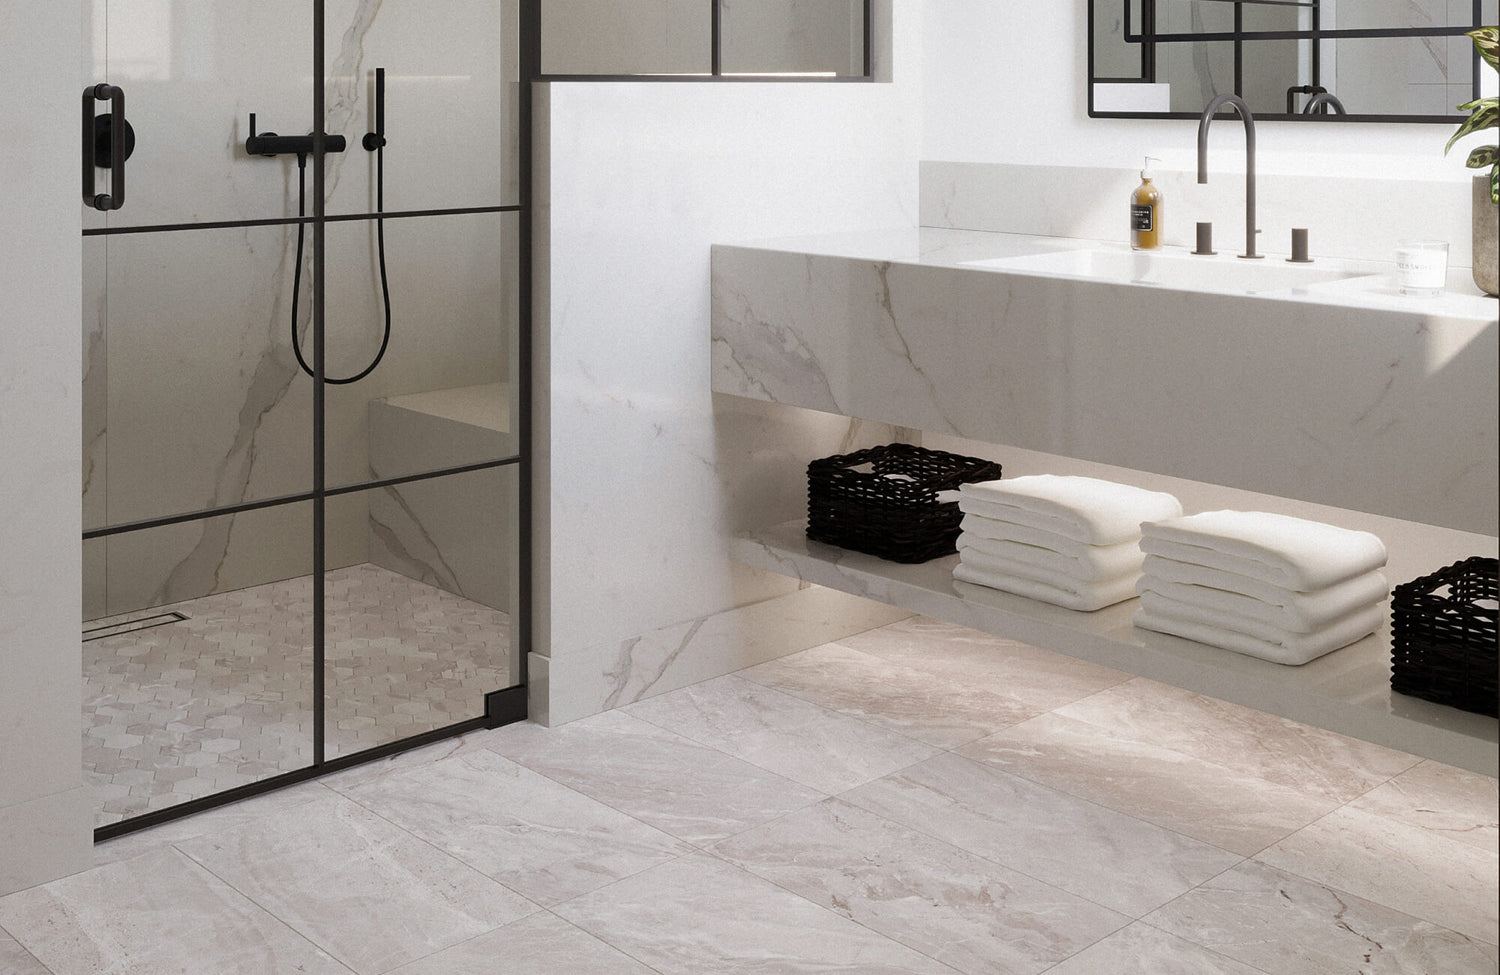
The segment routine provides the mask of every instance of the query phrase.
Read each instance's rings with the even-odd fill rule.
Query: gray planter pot
[[[1500,294],[1500,244],[1496,241],[1500,233],[1500,207],[1490,199],[1489,178],[1487,174],[1473,177],[1472,204],[1473,238],[1473,278],[1478,287],[1491,296]]]

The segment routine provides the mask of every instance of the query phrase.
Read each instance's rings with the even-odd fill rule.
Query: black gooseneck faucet
[[[1233,107],[1245,125],[1247,161],[1246,172],[1246,239],[1245,252],[1237,256],[1247,259],[1258,259],[1265,256],[1256,252],[1256,191],[1255,142],[1254,118],[1247,104],[1238,96],[1231,94],[1221,94],[1211,100],[1200,117],[1197,140],[1198,184],[1208,183],[1207,158],[1207,141],[1209,125],[1216,112],[1225,104]]]

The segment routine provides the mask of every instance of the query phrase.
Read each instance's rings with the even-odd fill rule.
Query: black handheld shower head
[[[385,68],[375,68],[375,91],[374,98],[375,120],[375,131],[366,133],[362,140],[363,148],[372,152],[382,148],[386,145],[385,131]]]

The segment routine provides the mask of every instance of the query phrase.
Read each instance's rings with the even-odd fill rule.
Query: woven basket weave
[[[891,444],[813,461],[808,465],[808,538],[898,562],[916,563],[955,553],[961,513],[956,502],[938,503],[937,494],[965,483],[1001,478],[1001,466],[995,462],[902,444]]]
[[[1497,651],[1497,559],[1474,556],[1394,588],[1392,599],[1392,690],[1477,713],[1500,717],[1500,703],[1497,699],[1497,674],[1500,670],[1500,655]]]

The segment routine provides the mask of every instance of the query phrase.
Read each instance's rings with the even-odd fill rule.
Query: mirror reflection
[[[1090,0],[1091,115],[1141,117],[1196,116],[1217,94],[1234,93],[1244,98],[1258,118],[1447,121],[1463,116],[1455,107],[1482,94],[1472,44],[1463,32],[1497,20],[1497,0]]]

